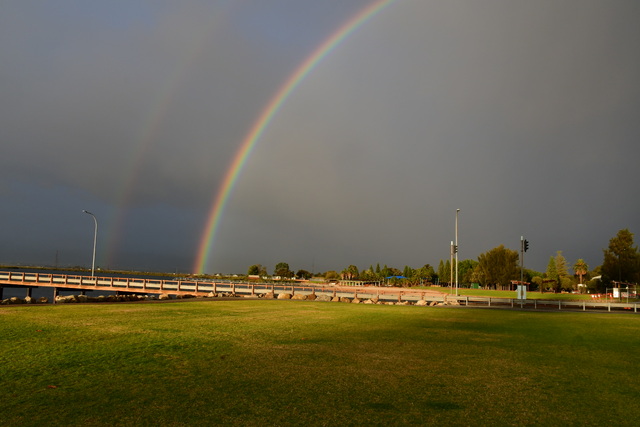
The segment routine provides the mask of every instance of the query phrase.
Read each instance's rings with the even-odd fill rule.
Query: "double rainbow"
[[[323,58],[329,54],[335,47],[367,21],[395,0],[378,0],[360,11],[323,42],[314,52],[303,61],[284,83],[267,104],[240,146],[213,202],[199,246],[195,263],[193,269],[195,273],[200,274],[204,273],[206,269],[219,225],[229,197],[246,162],[256,144],[277,112],[292,92]]]

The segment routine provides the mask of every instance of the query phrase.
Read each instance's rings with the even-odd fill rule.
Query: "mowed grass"
[[[263,425],[636,425],[640,419],[640,316],[636,314],[511,311],[507,310],[364,305],[294,301],[239,300],[107,305],[77,305],[0,308],[0,399],[2,406],[1,425]]]
[[[527,294],[527,299],[550,300],[565,300],[570,301],[574,300],[583,301],[581,300],[590,301],[593,299],[591,294],[556,293],[548,292],[529,292]],[[459,288],[457,293],[461,296],[489,297],[502,298],[517,298],[517,291],[508,291],[484,289]],[[444,287],[437,287],[433,286],[424,288],[451,295],[455,293],[455,289]],[[626,302],[626,297],[620,301],[616,299],[615,302]],[[603,296],[602,298],[607,298]]]

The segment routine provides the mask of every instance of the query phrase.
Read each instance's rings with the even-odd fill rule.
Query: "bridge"
[[[38,287],[54,288],[54,300],[59,290],[77,290],[83,293],[87,291],[106,291],[119,293],[185,295],[200,297],[216,294],[225,293],[237,296],[257,297],[269,293],[278,294],[329,295],[334,297],[357,298],[361,299],[374,298],[387,302],[412,303],[422,300],[432,303],[482,307],[505,307],[525,309],[562,310],[575,310],[624,311],[638,313],[638,302],[616,302],[611,300],[597,301],[575,301],[505,298],[465,296],[456,296],[434,291],[395,287],[314,285],[295,283],[269,283],[223,282],[192,280],[169,280],[123,277],[105,277],[77,275],[0,271],[0,301],[3,297],[3,286],[25,288],[27,296],[31,296],[31,289]]]
[[[383,300],[416,302],[428,295],[443,301],[443,294],[439,292],[401,288],[390,288],[366,286],[361,287],[324,285],[314,285],[295,283],[261,283],[190,280],[169,280],[127,277],[104,277],[80,275],[0,271],[0,301],[2,297],[2,286],[25,287],[27,296],[31,296],[31,289],[37,287],[54,288],[54,298],[60,290],[77,290],[81,292],[92,291],[104,291],[120,293],[153,294],[165,294],[179,296],[187,295],[201,297],[211,294],[227,293],[239,296],[258,296],[269,293],[309,294],[322,294],[341,297],[356,298],[371,298],[376,297]]]

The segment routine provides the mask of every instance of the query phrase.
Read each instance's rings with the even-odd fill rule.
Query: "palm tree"
[[[578,259],[574,265],[573,268],[575,274],[579,276],[579,282],[581,285],[583,281],[583,277],[588,271],[588,266],[584,260],[582,259]]]

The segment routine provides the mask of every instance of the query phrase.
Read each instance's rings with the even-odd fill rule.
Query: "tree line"
[[[525,268],[522,273],[523,281],[530,284],[529,290],[559,292],[564,291],[601,292],[617,283],[636,284],[640,281],[640,253],[634,244],[633,235],[628,229],[622,229],[610,240],[608,247],[603,250],[603,263],[591,270],[583,259],[578,259],[570,266],[560,250],[550,257],[546,271],[540,272]],[[294,272],[286,262],[279,262],[273,270],[273,276],[286,279],[300,279],[307,280],[314,276],[322,276],[326,281],[341,280],[356,280],[364,282],[383,282],[390,285],[405,286],[432,284],[448,286],[455,281],[455,260],[441,260],[436,270],[429,263],[417,268],[405,266],[402,270],[379,264],[360,270],[356,265],[350,265],[339,272],[334,270],[318,273],[301,270]],[[521,275],[518,252],[500,245],[478,256],[477,260],[467,259],[458,262],[458,283],[463,286],[475,284],[484,288],[497,289],[511,289],[515,280],[519,282]],[[247,269],[249,276],[268,277],[267,267],[255,263]]]

